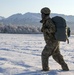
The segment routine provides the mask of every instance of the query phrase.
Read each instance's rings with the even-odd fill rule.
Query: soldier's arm
[[[54,33],[55,31],[55,26],[51,20],[49,21],[47,21],[45,27],[46,25],[46,31],[49,33]]]

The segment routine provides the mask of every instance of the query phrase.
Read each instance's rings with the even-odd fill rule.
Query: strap
[[[67,44],[69,44],[69,39],[67,37]]]

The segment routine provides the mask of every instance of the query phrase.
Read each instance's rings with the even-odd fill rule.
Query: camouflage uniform
[[[55,39],[54,34],[56,30],[55,31],[55,26],[49,17],[46,17],[45,19],[41,21],[42,25],[43,23],[41,31],[43,32],[45,43],[46,41],[46,46],[44,48],[42,52],[41,59],[42,57],[42,67],[44,71],[48,71],[49,69],[48,63],[48,59],[52,54],[53,59],[60,64],[63,70],[69,70],[67,65],[64,60],[62,55],[60,54],[59,47],[59,42]]]

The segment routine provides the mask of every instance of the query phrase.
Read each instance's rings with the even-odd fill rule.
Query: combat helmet
[[[50,10],[51,11],[48,7],[45,7],[41,9],[41,13],[46,14],[50,14]]]

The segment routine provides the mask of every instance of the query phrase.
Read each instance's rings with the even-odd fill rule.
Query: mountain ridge
[[[6,18],[0,16],[0,22],[4,23],[5,24],[11,24],[9,23],[13,24],[17,24],[16,25],[20,24],[24,25],[22,24],[28,24],[30,21],[30,23],[39,22],[41,19],[40,13],[34,13],[28,12],[24,14],[19,13],[15,14],[14,14]],[[55,13],[51,13],[50,17],[59,16],[60,16],[66,19],[66,21],[70,22],[74,22],[74,16],[70,15],[59,14]],[[17,23],[18,22],[20,23]]]
[[[10,27],[10,25],[17,26],[23,26],[21,25],[26,26],[28,26],[41,27],[41,23],[40,22],[41,18],[41,14],[39,13],[34,13],[28,12],[24,14],[19,13],[15,14],[14,14],[6,18],[2,17],[2,19],[0,19],[0,26],[1,24],[5,25],[9,25]],[[53,18],[51,17],[57,16],[61,16],[62,17],[67,21],[67,25],[70,27],[73,32],[74,32],[74,16],[70,15],[59,14],[55,13],[51,13],[50,17]],[[0,17],[1,17],[1,16],[0,15]]]

